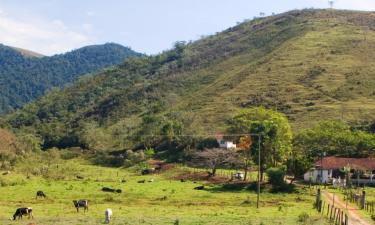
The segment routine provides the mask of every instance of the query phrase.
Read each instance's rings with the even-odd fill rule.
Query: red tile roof
[[[353,169],[374,170],[375,170],[375,158],[344,158],[331,156],[329,157],[324,157],[322,161],[320,159],[315,162],[315,166],[318,168],[322,167],[321,166],[321,161],[322,163],[323,169],[341,169],[346,166],[348,166]]]

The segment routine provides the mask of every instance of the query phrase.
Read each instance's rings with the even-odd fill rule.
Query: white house
[[[308,182],[317,183],[328,183],[332,182],[334,178],[338,178],[345,179],[344,175],[342,171],[344,167],[350,168],[350,176],[353,182],[360,184],[366,183],[367,184],[371,183],[375,183],[374,175],[375,171],[375,158],[348,158],[329,156],[331,157],[324,157],[316,161],[313,168],[312,168],[304,174],[304,181]]]
[[[219,145],[220,149],[221,148],[229,149],[236,148],[236,144],[234,144],[234,143],[230,141],[220,140]]]
[[[235,144],[231,141],[227,141],[223,139],[223,135],[217,135],[217,137],[216,138],[220,148],[231,149],[236,148],[236,144]]]

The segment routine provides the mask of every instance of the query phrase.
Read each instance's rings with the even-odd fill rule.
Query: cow
[[[140,181],[136,181],[139,183],[145,183],[146,180],[138,180]]]
[[[155,168],[149,168],[151,169],[146,169],[142,170],[141,174],[144,175],[155,173]]]
[[[44,192],[42,191],[37,191],[36,195],[36,199],[41,198],[46,198],[46,196]]]
[[[110,223],[110,221],[112,217],[112,210],[109,208],[108,207],[105,211],[105,223]]]
[[[16,220],[18,217],[18,219],[22,219],[23,215],[28,215],[28,219],[33,218],[33,212],[32,208],[28,207],[24,208],[18,208],[14,214],[13,216],[13,220]]]
[[[204,190],[204,186],[198,186],[193,189],[197,190]]]
[[[73,203],[77,211],[78,212],[79,212],[79,208],[84,208],[84,212],[88,211],[88,200],[73,200]]]
[[[105,187],[103,187],[102,190],[104,192],[110,192],[114,193],[114,192],[118,193],[122,193],[122,190],[120,189],[116,189]]]

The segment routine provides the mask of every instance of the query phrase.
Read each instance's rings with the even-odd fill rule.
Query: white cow
[[[110,223],[110,221],[112,217],[112,210],[109,208],[107,208],[105,212],[105,223]]]

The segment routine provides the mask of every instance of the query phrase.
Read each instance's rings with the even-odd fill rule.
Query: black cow
[[[193,189],[197,190],[204,190],[204,186],[198,186]]]
[[[32,218],[33,218],[32,209],[33,208],[28,207],[26,208],[18,208],[14,214],[13,216],[13,220],[16,220],[18,216],[18,219],[22,219],[23,215],[28,215],[29,219]]]
[[[155,168],[151,168],[149,169],[145,169],[141,171],[142,176],[143,175],[146,175],[155,173]]]
[[[138,181],[136,182],[138,183],[145,183],[146,180],[140,180]]]
[[[102,190],[104,192],[110,192],[114,193],[114,192],[118,193],[122,193],[122,190],[120,189],[116,189],[105,187],[103,187]]]
[[[37,191],[36,195],[36,199],[39,198],[46,198],[46,196],[44,192],[42,191]]]
[[[79,212],[79,208],[84,208],[84,212],[88,211],[88,200],[73,200],[73,203],[77,211],[78,212]]]

